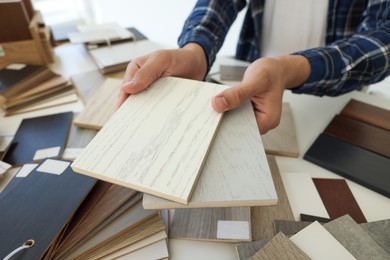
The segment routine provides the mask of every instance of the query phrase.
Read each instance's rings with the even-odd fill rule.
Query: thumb
[[[222,112],[230,110],[235,108],[239,106],[243,103],[248,99],[249,99],[255,94],[255,90],[248,86],[243,85],[239,85],[225,90],[214,97],[212,101],[212,105],[214,109],[218,112]]]

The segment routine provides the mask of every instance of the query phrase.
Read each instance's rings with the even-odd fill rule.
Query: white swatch
[[[222,239],[250,239],[250,234],[249,223],[246,221],[224,221],[220,220],[219,222],[218,220],[217,231],[217,238]]]
[[[65,151],[64,152],[62,156],[63,159],[73,160],[77,158],[80,155],[84,148],[67,148],[63,150]]]
[[[55,146],[57,147],[54,147],[42,149],[37,150],[34,155],[33,160],[39,160],[52,157],[55,157],[59,155],[61,148],[60,146]]]
[[[38,164],[24,164],[16,175],[15,177],[17,177],[21,178],[26,177],[35,169]]]
[[[24,68],[25,66],[26,68],[26,64],[15,63],[8,65],[6,68],[9,70],[20,70]]]
[[[48,159],[42,163],[38,168],[37,171],[46,173],[59,175],[63,173],[68,167],[70,164],[70,162],[63,161],[50,159]]]

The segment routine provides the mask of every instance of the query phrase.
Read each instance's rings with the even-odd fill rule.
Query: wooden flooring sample
[[[89,143],[96,135],[98,131],[93,129],[88,129],[79,127],[73,124],[72,123],[68,137],[66,148],[85,148]],[[78,113],[76,116],[76,113],[74,117],[77,117]]]
[[[323,225],[329,233],[339,241],[352,255],[358,259],[390,259],[390,255],[378,244],[371,237],[368,233],[364,231],[362,227],[353,220],[348,214]]]
[[[275,232],[276,234],[280,232],[288,236],[292,236],[306,227],[312,223],[310,222],[296,221],[276,220],[274,222],[274,226]]]
[[[93,97],[87,104],[81,112],[75,119],[73,123],[80,127],[89,128],[93,129],[100,130],[108,120],[115,112],[117,103],[119,99],[120,88],[122,85],[122,80],[109,78],[105,80]]]
[[[321,134],[315,141],[306,153],[304,159],[309,161],[342,176],[362,185],[387,197],[390,197],[390,176],[389,172],[390,166],[390,159],[376,154],[329,136],[325,134]]]
[[[275,158],[272,156],[267,156],[267,158],[271,171],[277,194],[278,198],[278,203],[274,206],[269,206],[253,207],[251,212],[252,234],[252,240],[260,240],[269,238],[275,235],[273,226],[273,222],[275,219],[280,220],[294,220],[294,216],[292,211],[290,205],[280,174]]]
[[[94,70],[88,72],[72,75],[70,79],[73,84],[77,90],[79,96],[83,103],[86,104],[93,98],[94,94],[98,91],[99,87],[103,84],[106,78],[105,76],[101,74],[98,70]]]
[[[276,235],[257,252],[251,259],[254,260],[277,259],[288,259],[307,260],[311,259],[298,247],[292,242],[281,232]]]
[[[169,257],[168,248],[166,239],[162,239],[152,244],[150,244],[137,250],[114,258],[112,258],[110,254],[107,258],[106,256],[105,259],[121,259],[126,260],[153,259],[161,259]]]
[[[343,179],[329,179],[313,178],[313,181],[318,191],[328,213],[330,218],[338,218],[348,213],[357,223],[363,223],[367,221],[356,200],[348,186],[347,182]]]
[[[4,161],[12,165],[20,165],[34,160],[34,156],[38,150],[55,147],[59,147],[60,149],[58,154],[53,157],[57,157],[61,155],[64,147],[73,115],[72,111],[63,113],[40,117],[25,119],[22,121],[15,135],[10,147],[5,156],[3,161]]]
[[[389,255],[390,253],[390,219],[385,219],[387,220],[383,220],[360,224],[360,226],[381,246]]]
[[[245,206],[256,206],[276,204],[277,198],[276,193],[269,168],[251,103],[247,102],[238,108],[228,112],[225,114],[198,181],[191,199],[187,206],[167,200],[151,195],[145,194],[143,201],[144,209],[187,208],[224,207]]]
[[[299,156],[299,149],[296,135],[295,126],[294,122],[291,108],[289,103],[283,103],[282,109],[282,113],[280,123],[276,128],[271,130],[266,134],[261,136],[263,141],[266,153],[269,154],[284,156],[297,157]]]
[[[257,253],[269,240],[270,239],[266,239],[262,240],[256,241],[251,242],[236,244],[236,249],[238,256],[240,260],[247,260],[249,259]]]
[[[172,224],[170,228],[170,238],[190,239],[195,240],[220,241],[230,242],[247,241],[251,241],[250,220],[250,207],[234,207],[232,208],[213,208],[191,209],[176,209],[174,215]]]
[[[352,99],[343,109],[340,114],[370,124],[384,129],[390,132],[390,111],[385,109],[381,108]]]
[[[5,196],[1,198],[0,209],[0,258],[3,259],[6,255],[22,245],[26,240],[31,239],[35,240],[34,246],[22,252],[24,259],[39,259],[48,248],[52,241],[68,221],[96,182],[96,180],[73,172],[69,166],[61,175],[38,172],[37,168],[21,181],[9,192]]]
[[[326,260],[331,259],[356,259],[350,252],[325,229],[322,225],[317,222],[314,222],[290,238],[291,241],[293,242],[312,259]]]
[[[211,98],[227,87],[221,85],[171,77],[164,77],[155,82],[151,87],[139,94],[131,95],[74,162],[72,166],[75,171],[90,176],[147,193],[185,204],[189,201],[217,129],[222,118],[222,114],[214,111],[211,105]]]
[[[336,115],[324,131],[324,133],[339,139],[368,150],[383,156],[390,158],[390,131],[385,130],[357,120],[344,116]]]

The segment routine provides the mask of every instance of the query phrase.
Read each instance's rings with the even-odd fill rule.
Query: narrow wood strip
[[[336,115],[324,131],[327,134],[334,137],[360,147],[379,154],[390,158],[390,131],[385,130],[357,120],[344,116]]]
[[[385,196],[390,197],[390,176],[389,172],[390,166],[390,159],[376,154],[329,136],[325,134],[321,134],[305,154],[304,159],[316,164],[344,177],[356,182]]]
[[[267,156],[268,161],[271,171],[277,194],[278,198],[278,203],[276,206],[272,206],[252,207],[252,240],[260,240],[269,238],[274,236],[275,234],[273,226],[273,222],[275,219],[282,220],[295,220],[294,217],[280,174],[275,158],[276,157],[271,156]]]
[[[390,111],[371,105],[352,99],[348,103],[341,112],[341,115],[347,116],[367,123],[384,129],[390,132]]]

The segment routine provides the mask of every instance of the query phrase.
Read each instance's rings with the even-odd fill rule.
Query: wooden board
[[[106,78],[106,77],[101,74],[98,70],[95,70],[91,71],[78,74],[72,75],[70,79],[73,84],[77,90],[79,96],[83,103],[86,104],[91,100],[96,92],[99,88],[104,82]]]
[[[187,206],[167,200],[151,195],[145,194],[143,201],[144,209],[188,208],[225,207],[275,205],[277,201],[277,197],[268,164],[258,129],[251,102],[247,102],[238,108],[225,114],[212,147],[207,158],[200,177],[191,199]]]
[[[22,1],[8,1],[6,2],[0,2],[0,31],[2,32],[0,36],[0,42],[12,42],[33,39],[29,29],[30,18],[24,5]]]
[[[390,255],[367,234],[360,225],[358,225],[349,215],[345,215],[341,217],[323,225],[329,233],[339,241],[352,255],[358,259],[389,259]]]
[[[341,112],[341,116],[342,115],[373,125],[384,129],[390,132],[390,111],[385,109],[351,99]]]
[[[250,207],[234,207],[232,208],[213,208],[191,209],[176,209],[174,215],[172,224],[170,227],[170,238],[190,239],[194,240],[217,241],[233,242],[244,241],[251,241],[250,220]]]
[[[367,221],[356,200],[348,186],[347,182],[343,179],[329,179],[313,178],[313,181],[319,193],[328,213],[330,218],[337,218],[342,216],[348,214],[358,223],[363,223]]]
[[[288,236],[296,235],[295,234],[300,231],[312,223],[310,222],[296,221],[276,220],[274,222],[274,226],[275,232],[276,234],[280,232]]]
[[[306,255],[303,251],[292,242],[282,233],[278,233],[255,254],[251,259],[255,260],[268,259],[288,259],[307,260],[311,258]]]
[[[149,259],[164,259],[169,257],[167,241],[164,239],[159,241],[142,248],[130,253],[121,256],[114,259],[116,259],[128,260]],[[109,259],[113,259],[114,258],[107,258]]]
[[[277,194],[278,198],[278,204],[274,206],[269,206],[253,207],[251,212],[252,220],[251,219],[252,227],[252,240],[260,240],[269,238],[275,235],[273,226],[273,222],[275,219],[280,220],[294,220],[294,216],[292,211],[290,205],[280,174],[275,158],[272,156],[267,156],[268,161],[271,171]]]
[[[98,131],[93,129],[88,129],[79,127],[73,124],[72,123],[68,137],[66,145],[66,148],[85,148],[89,143],[96,135]],[[74,117],[77,117],[78,114],[75,114]]]
[[[34,246],[23,252],[23,256],[27,259],[39,259],[48,248],[52,241],[65,225],[96,182],[94,179],[74,173],[69,166],[62,174],[58,175],[39,172],[36,169],[16,185],[14,189],[1,198],[0,209],[0,234],[0,258],[3,259],[6,255],[22,245],[26,240],[31,239],[35,240]]]
[[[360,225],[363,229],[365,231],[389,254],[390,254],[390,235],[389,237],[390,231],[390,219],[385,219],[387,220],[383,220],[360,224]]]
[[[353,255],[344,248],[322,225],[317,222],[314,222],[290,238],[291,241],[293,242],[312,259],[326,260],[331,259],[341,259],[345,260],[350,259],[355,259]]]
[[[80,127],[89,128],[93,129],[100,130],[108,120],[114,113],[119,99],[120,88],[122,85],[122,80],[116,79],[106,79],[92,98],[81,112],[75,119],[73,123]]]
[[[390,166],[390,159],[376,154],[329,136],[325,134],[321,134],[315,141],[306,153],[304,159],[327,169],[333,172],[360,184],[385,196],[390,197],[390,176],[389,172]]]
[[[211,106],[211,98],[222,90],[227,88],[225,86],[191,80],[169,77],[158,79],[148,90],[135,95],[131,95],[74,162],[72,166],[75,171],[84,174],[168,199],[184,204],[188,203],[211,144],[222,117],[221,113],[215,112]]]
[[[368,150],[383,156],[390,158],[390,131],[385,130],[357,120],[344,116],[336,115],[324,131],[324,133],[339,139]],[[390,115],[389,118],[390,121]]]
[[[257,253],[269,240],[270,239],[265,239],[263,240],[255,241],[251,242],[243,243],[236,244],[236,249],[238,256],[240,260],[247,260],[249,259]]]
[[[269,131],[269,132],[262,136],[263,143],[267,154],[270,154],[283,156],[298,157],[299,155],[299,148],[296,133],[294,121],[292,112],[291,107],[288,103],[283,103],[282,109],[282,113],[280,122],[279,126]]]
[[[60,156],[65,145],[65,144],[73,115],[72,111],[63,113],[39,117],[26,119],[22,121],[16,133],[9,149],[4,158],[4,161],[13,165],[22,164],[32,161],[37,150],[55,147],[60,147],[60,153],[56,156]]]

